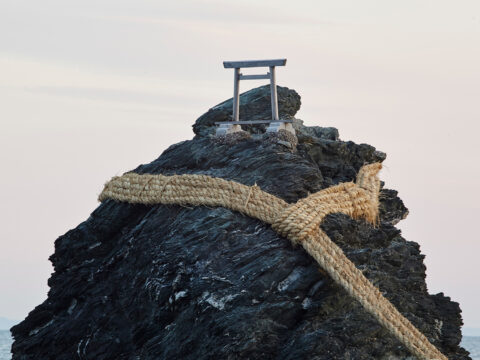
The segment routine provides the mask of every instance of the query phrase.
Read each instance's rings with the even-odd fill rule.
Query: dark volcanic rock
[[[300,359],[408,359],[409,352],[324,273],[302,248],[293,246],[264,223],[224,208],[130,205],[109,200],[100,205],[85,222],[56,240],[55,251],[51,258],[55,271],[49,281],[50,290],[46,301],[33,310],[23,322],[13,328],[13,359]],[[183,174],[198,173],[234,180],[249,185],[256,183],[264,190],[291,202],[334,184],[353,180],[362,164],[383,160],[386,156],[369,145],[339,141],[337,130],[303,129],[296,150],[256,135],[230,143],[217,142],[207,136],[197,136],[192,140],[173,145],[154,161],[134,170],[139,173]],[[468,359],[467,352],[459,347],[461,319],[459,305],[442,294],[428,295],[425,283],[425,268],[418,244],[404,240],[394,224],[406,216],[407,210],[395,191],[382,189],[380,225],[376,227],[340,214],[329,215],[322,227],[385,296],[437,346],[452,359]],[[209,122],[197,122],[197,135],[208,134]]]

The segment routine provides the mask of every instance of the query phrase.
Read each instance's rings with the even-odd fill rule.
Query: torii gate
[[[268,123],[267,132],[277,132],[282,129],[295,134],[291,120],[280,120],[278,112],[278,104],[276,84],[275,69],[276,66],[285,66],[287,59],[275,59],[273,60],[257,60],[235,61],[223,61],[224,68],[234,68],[234,84],[233,107],[233,121],[229,122],[215,122],[219,126],[216,131],[216,135],[224,135],[236,132],[241,131],[241,124],[255,124]],[[239,84],[240,80],[256,80],[259,79],[270,79],[271,96],[272,120],[251,120],[239,121]],[[269,72],[265,74],[253,75],[244,75],[240,73],[240,69],[247,67],[269,67]]]

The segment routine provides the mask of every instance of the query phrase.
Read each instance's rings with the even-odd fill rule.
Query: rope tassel
[[[373,224],[378,223],[378,212],[380,183],[378,173],[382,167],[379,162],[361,167],[355,183],[351,182],[344,183],[322,190],[292,204],[263,191],[256,185],[248,186],[218,178],[214,178],[204,175],[176,175],[170,176],[128,173],[120,177],[115,177],[107,183],[99,198],[99,202],[109,199],[132,203],[220,206],[240,212],[269,224],[279,234],[302,246],[332,278],[353,297],[417,357],[422,360],[447,359],[412,323],[399,312],[345,255],[341,249],[319,228],[326,215],[333,213],[342,213],[357,219],[362,218]]]

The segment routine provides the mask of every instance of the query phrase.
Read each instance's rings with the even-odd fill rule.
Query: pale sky
[[[396,189],[411,213],[400,225],[406,240],[417,241],[426,257],[428,287],[431,293],[443,292],[462,305],[465,327],[480,327],[480,289],[478,220],[480,223],[480,197],[476,191],[480,172],[479,160],[480,102],[480,1],[440,1],[410,0],[318,1],[129,1],[1,0],[0,7],[0,159],[3,170],[0,179],[0,316],[21,320],[46,298],[47,280],[53,270],[47,257],[53,253],[55,239],[87,218],[97,204],[96,199],[106,180],[156,158],[170,144],[193,137],[190,124],[210,107],[232,96],[232,71],[223,69],[222,61],[287,57],[287,67],[277,69],[278,84],[296,89],[302,97],[302,107],[297,116],[310,125],[338,127],[342,139],[371,144],[388,155],[381,177],[389,188]],[[263,82],[242,82],[242,92]]]

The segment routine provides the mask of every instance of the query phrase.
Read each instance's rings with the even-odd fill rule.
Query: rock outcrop
[[[240,120],[267,120],[272,118],[271,106],[270,89],[268,84],[244,93],[240,95],[239,110],[239,116]],[[196,135],[203,136],[215,133],[215,122],[228,121],[232,121],[232,110],[233,106],[232,99],[228,99],[210,109],[198,119],[193,126],[193,130]],[[301,104],[300,97],[298,93],[285,87],[277,86],[279,117],[282,119],[292,119],[300,108]],[[243,126],[242,127],[252,133],[260,133],[265,131],[266,125],[264,124]]]
[[[308,359],[409,359],[409,352],[356,302],[331,280],[305,252],[279,236],[268,225],[224,208],[131,205],[108,200],[100,205],[85,222],[57,239],[51,260],[55,271],[49,281],[50,290],[46,301],[33,310],[23,322],[12,328],[14,338],[13,359]],[[212,136],[215,121],[227,120],[231,113],[229,100],[211,109],[194,124],[195,138],[171,146],[157,159],[133,170],[138,173],[187,174],[205,174],[251,185],[255,183],[263,189],[291,203],[323,188],[354,179],[363,164],[385,160],[385,154],[368,145],[341,141],[335,128],[305,127],[299,119],[294,121],[298,137],[297,146],[286,146],[283,140],[266,141],[259,128],[247,128],[254,136],[229,143],[217,143]],[[459,305],[442,294],[429,295],[425,283],[425,268],[418,244],[405,240],[394,226],[409,213],[394,190],[381,189],[380,224],[375,227],[339,214],[329,215],[322,227],[385,296],[446,355],[453,359],[468,359],[468,353],[460,347],[462,321]],[[264,86],[241,95],[241,112],[250,118],[269,118],[270,98]],[[300,106],[300,96],[292,90],[278,87],[280,114],[292,119]]]

